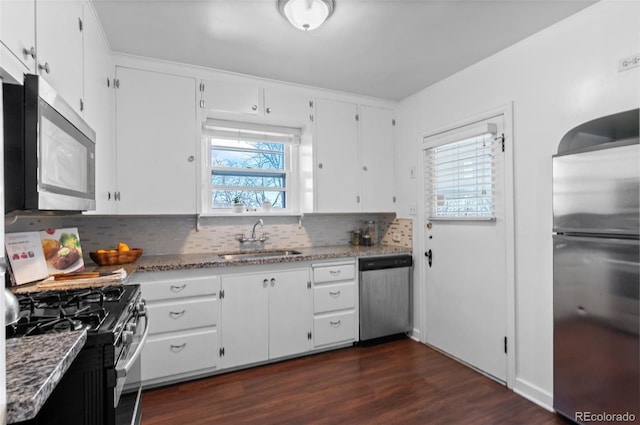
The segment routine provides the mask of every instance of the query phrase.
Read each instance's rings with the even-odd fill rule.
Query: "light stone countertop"
[[[35,416],[84,345],[86,338],[86,331],[7,339],[7,383],[8,423],[31,419]],[[339,245],[335,246],[292,248],[282,249],[300,251],[301,255],[260,258],[223,259],[218,252],[195,254],[183,254],[142,256],[135,263],[119,266],[100,267],[88,265],[87,269],[104,272],[124,267],[129,275],[136,272],[163,271],[239,266],[294,262],[333,260],[412,253],[410,248],[384,245],[362,246]],[[251,252],[264,251],[254,247],[240,250],[235,252]]]
[[[296,250],[302,254],[283,257],[279,256],[261,258],[223,259],[218,252],[198,254],[183,254],[167,255],[143,256],[137,260],[135,272],[183,270],[187,269],[208,268],[255,265],[290,262],[296,262],[368,257],[372,256],[391,255],[407,253],[412,253],[410,248],[383,245],[365,246],[338,245],[340,246],[309,247],[301,248],[295,247],[282,250]],[[234,252],[259,252],[265,250],[255,249],[245,249]]]
[[[42,407],[85,344],[87,335],[86,330],[63,333],[57,333],[6,339],[6,376],[7,398],[7,423],[23,421],[34,418]]]

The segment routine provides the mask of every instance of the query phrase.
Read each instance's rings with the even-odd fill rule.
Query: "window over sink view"
[[[209,212],[225,211],[234,208],[233,212],[252,211],[289,210],[297,177],[295,159],[298,151],[297,146],[300,142],[301,129],[209,119],[204,123],[202,132],[208,151],[207,182],[208,208]]]

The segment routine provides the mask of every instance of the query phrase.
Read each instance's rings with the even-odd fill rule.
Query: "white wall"
[[[398,147],[396,151],[396,180],[400,208],[397,216],[409,216],[409,205],[419,205],[419,211],[415,226],[414,251],[420,255],[423,217],[419,200],[421,169],[420,135],[509,103],[513,102],[515,233],[515,286],[516,372],[514,390],[548,408],[552,407],[553,375],[552,340],[552,260],[551,159],[562,136],[574,126],[597,117],[638,107],[640,103],[640,72],[639,68],[618,72],[618,63],[620,59],[640,52],[640,2],[604,0],[565,20],[452,76],[413,95],[400,103]],[[419,298],[423,296],[422,283],[417,280],[415,291]],[[417,276],[421,275],[422,256],[417,255]],[[418,178],[410,179],[410,167],[416,167]],[[430,329],[421,329],[423,340]]]

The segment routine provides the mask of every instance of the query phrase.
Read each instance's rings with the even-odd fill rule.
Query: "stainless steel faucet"
[[[256,228],[259,224],[262,228],[264,225],[263,219],[259,219],[253,226],[250,239],[249,237],[248,239],[244,234],[239,234],[238,233],[237,238],[241,243],[254,242],[259,242],[263,243],[265,242],[267,238],[266,234],[262,234],[259,238],[256,235]]]
[[[255,231],[258,224],[262,227],[264,226],[264,223],[262,219],[259,219],[254,225],[252,230],[251,239],[256,240],[256,235]]]

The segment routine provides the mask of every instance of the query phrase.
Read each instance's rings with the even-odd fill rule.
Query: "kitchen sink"
[[[251,252],[231,253],[224,253],[217,255],[226,260],[252,259],[256,259],[276,257],[286,257],[299,255],[303,254],[299,251],[293,250],[273,250],[269,251],[255,251]]]

